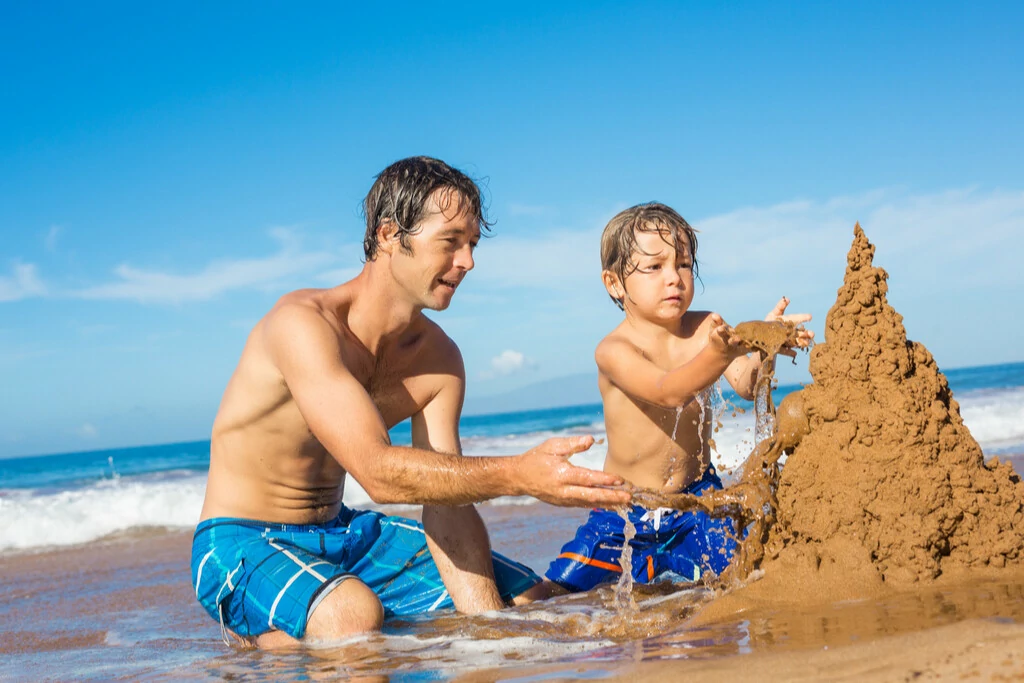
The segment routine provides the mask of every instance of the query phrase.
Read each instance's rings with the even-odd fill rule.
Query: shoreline
[[[221,641],[219,625],[200,608],[191,590],[189,561],[192,529],[123,532],[81,545],[0,554],[0,655],[0,680],[137,679],[219,678],[228,675],[223,666],[259,667],[268,655],[228,649]],[[593,656],[543,664],[513,650],[501,667],[464,670],[467,682],[536,675],[539,680],[561,680],[580,670],[619,680],[653,681],[685,676],[698,682],[772,671],[772,677],[808,681],[826,674],[836,680],[900,680],[911,671],[932,672],[937,676],[1024,674],[1024,602],[1024,576],[1008,571],[994,574],[1012,582],[991,605],[1010,604],[1009,611],[988,610],[979,617],[966,608],[956,612],[953,623],[902,623],[900,633],[884,633],[884,626],[903,619],[888,606],[872,618],[872,604],[864,603],[865,619],[850,621],[855,609],[846,604],[802,612],[791,605],[768,602],[739,613],[727,610],[714,616],[713,628],[743,620],[764,631],[750,634],[747,651],[698,649],[693,660],[692,642],[701,643],[711,631],[696,618],[680,621],[667,636],[648,635],[593,652]],[[590,511],[558,508],[539,503],[507,504],[477,506],[490,532],[494,550],[530,566],[540,574]],[[938,585],[908,594],[921,614],[949,612],[950,598],[935,598],[934,592],[951,590]],[[832,624],[835,640],[818,631],[801,632],[803,622]],[[795,647],[797,634],[809,643],[822,638],[828,647]],[[1001,456],[1020,472],[1024,456]],[[473,619],[465,618],[464,638],[473,639]],[[386,510],[416,519],[418,509]],[[671,660],[635,661],[634,651],[644,657]],[[985,572],[967,578],[991,579]],[[715,599],[720,609],[731,601]]]

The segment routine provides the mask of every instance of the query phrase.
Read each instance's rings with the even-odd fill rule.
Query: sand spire
[[[777,490],[777,518],[766,545],[766,575],[776,560],[819,567],[825,560],[862,579],[898,584],[926,580],[961,569],[1024,563],[1024,485],[1008,463],[984,462],[982,451],[962,421],[946,379],[923,344],[908,341],[901,317],[886,300],[888,273],[873,264],[874,249],[858,224],[848,257],[845,280],[826,319],[825,340],[811,351],[810,370],[814,382],[800,392],[810,428],[785,463]]]

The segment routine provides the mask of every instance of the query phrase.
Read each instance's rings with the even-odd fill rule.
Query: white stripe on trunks
[[[215,548],[209,551],[202,559],[197,571],[195,586],[197,599],[199,597],[201,577],[204,566],[207,561],[215,551]]]
[[[425,533],[423,529],[417,526],[413,526],[389,520],[388,524],[421,533]]]
[[[281,599],[285,594],[293,582],[306,570],[300,569],[287,581],[275,599],[269,611],[268,624],[269,628],[275,628],[273,621],[276,609]]]
[[[447,590],[444,590],[438,599],[429,607],[427,611],[433,611],[439,607],[439,606],[449,595]]]
[[[320,581],[327,581],[327,578],[316,572],[311,567],[322,564],[331,564],[325,561],[316,562],[311,565],[307,565],[295,555],[288,550],[270,540],[269,545],[278,550],[298,565],[301,569],[300,574],[304,571],[308,572]]]

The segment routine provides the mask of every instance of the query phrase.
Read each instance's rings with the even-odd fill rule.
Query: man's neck
[[[374,262],[366,264],[357,277],[341,286],[347,290],[349,303],[346,320],[349,330],[356,336],[369,352],[376,356],[381,348],[398,339],[421,315],[422,307],[411,304],[405,293],[394,281],[385,268]]]

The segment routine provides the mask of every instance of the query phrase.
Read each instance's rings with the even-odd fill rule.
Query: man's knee
[[[317,606],[309,617],[304,640],[334,640],[361,633],[380,630],[384,620],[384,610],[380,600],[366,584],[356,578],[348,578],[329,592]]]

